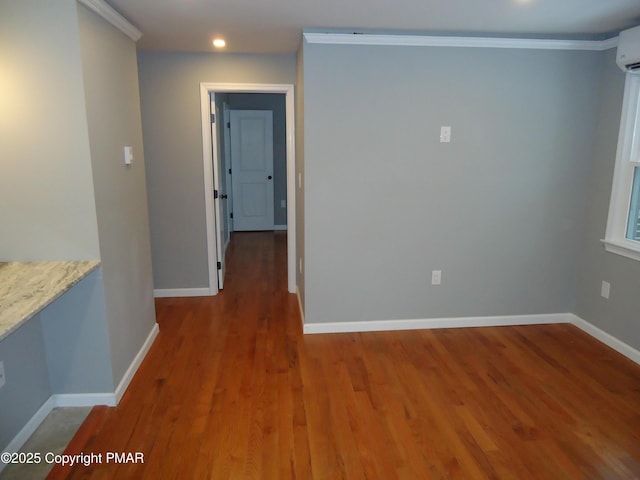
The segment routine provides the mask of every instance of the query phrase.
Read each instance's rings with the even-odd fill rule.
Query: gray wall
[[[10,335],[0,342],[0,358],[4,363],[6,379],[6,384],[0,391],[0,452],[7,446],[49,397],[51,393],[40,318],[35,316]]]
[[[102,393],[115,392],[110,356],[102,273],[100,269],[93,272],[40,312],[49,379],[52,394],[89,393]]]
[[[610,253],[605,251],[600,241],[605,235],[618,135],[624,90],[624,73],[615,65],[615,49],[605,53],[603,81],[598,96],[600,100],[594,152],[594,163],[589,185],[589,194],[587,198],[588,212],[584,237],[575,313],[585,320],[621,340],[636,349],[640,349],[640,326],[638,320],[640,309],[640,297],[637,292],[640,281],[640,262]],[[610,281],[611,287],[610,298],[606,300],[600,296],[601,281]]]
[[[295,57],[291,55],[242,55],[226,54],[139,52],[138,58],[149,207],[154,278],[155,289],[194,288],[208,287],[208,279],[200,102],[199,86],[201,82],[264,83],[293,84],[295,80]]]
[[[0,451],[8,445],[43,404],[52,394],[105,393],[114,392],[104,300],[102,273],[100,269],[93,272],[0,342],[0,358],[4,363],[7,384],[0,390]]]
[[[534,50],[304,45],[305,280],[306,323],[566,312],[573,311],[579,250],[583,228],[601,69],[601,54],[594,52],[538,51]],[[451,144],[438,142],[440,125],[453,126]],[[430,271],[443,270],[443,285],[430,286]]]
[[[153,327],[154,318],[150,256],[135,45],[74,0],[10,0],[0,3],[0,55],[3,71],[0,81],[0,120],[2,171],[0,178],[0,222],[3,226],[0,250],[2,260],[102,259],[102,267],[0,343],[0,360],[5,360],[7,383],[0,393],[0,447],[7,444],[52,393],[112,392]],[[124,169],[122,146],[133,145],[137,162],[129,169]],[[25,361],[24,352],[29,352],[29,362]]]
[[[287,226],[287,214],[286,207],[281,208],[281,201],[287,199],[286,144],[286,107],[284,94],[248,94],[229,94],[229,102],[231,109],[260,110],[268,110],[273,112],[273,155],[274,207],[274,225],[279,226]]]
[[[2,230],[0,241],[0,260],[71,260],[99,258],[99,250],[88,138],[78,36],[76,0],[45,2],[38,0],[8,0],[0,3],[0,17],[2,73],[0,83],[0,157],[3,163],[0,178],[0,223]]]
[[[93,179],[104,283],[104,291],[113,377],[113,383],[117,385],[145,341],[155,322],[148,216],[136,51],[134,42],[84,6],[78,6],[81,50]],[[123,146],[133,146],[134,159],[130,166],[124,166]]]
[[[2,166],[0,177],[0,259],[9,261],[26,260],[99,259],[99,249],[82,76],[78,38],[77,1],[10,0],[0,2],[0,61],[2,72],[0,76],[0,155]],[[14,437],[51,394],[41,321],[37,316],[0,343],[0,360],[4,360],[7,382],[0,392],[0,450]]]

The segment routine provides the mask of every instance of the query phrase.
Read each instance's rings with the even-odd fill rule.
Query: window
[[[628,73],[626,77],[625,88],[618,144],[606,236],[603,242],[608,251],[638,260],[640,260],[640,75],[635,75]]]
[[[631,201],[629,211],[629,217],[627,223],[627,231],[626,238],[630,240],[640,241],[640,167],[634,167],[634,178],[632,187]]]

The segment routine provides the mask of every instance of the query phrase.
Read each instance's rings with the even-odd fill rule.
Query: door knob
[[[227,199],[228,197],[228,195],[226,194],[222,194],[221,197],[221,199]]]
[[[270,175],[267,177],[270,181],[272,178],[272,176]]]

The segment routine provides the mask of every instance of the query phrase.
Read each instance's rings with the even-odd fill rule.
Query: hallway
[[[163,478],[283,478],[277,467],[280,450],[278,439],[287,431],[293,436],[293,425],[290,410],[279,408],[280,401],[303,410],[300,371],[297,361],[297,343],[302,336],[297,297],[287,293],[286,265],[287,261],[286,232],[244,232],[233,234],[227,257],[227,271],[224,290],[214,297],[172,298],[156,299],[156,307],[160,333],[117,408],[96,407],[66,451],[87,452],[125,451],[145,453],[145,463],[136,465],[97,465],[87,468],[81,465],[73,470],[56,467],[48,478]],[[286,429],[278,428],[288,421],[291,425]]]

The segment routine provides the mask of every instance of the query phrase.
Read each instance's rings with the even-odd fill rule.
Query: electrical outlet
[[[602,280],[601,289],[601,296],[606,299],[609,299],[611,286],[609,282],[603,281]]]
[[[4,367],[4,364],[1,360],[0,363],[0,388],[1,388],[5,385],[6,381],[6,379]]]
[[[442,281],[442,271],[440,270],[434,270],[432,271],[431,284],[434,285],[441,285]]]
[[[299,258],[299,271],[301,275],[303,272],[303,263],[302,258]]]

